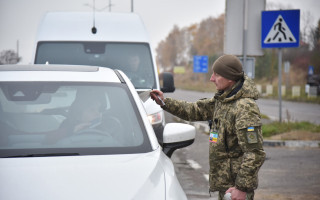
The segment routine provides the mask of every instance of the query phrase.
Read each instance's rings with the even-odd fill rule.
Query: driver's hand
[[[85,122],[87,123],[82,123],[75,126],[73,132],[76,133],[90,126],[91,124],[91,122]]]

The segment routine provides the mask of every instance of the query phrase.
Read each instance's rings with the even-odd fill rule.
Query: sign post
[[[278,48],[278,80],[279,78],[278,85],[279,107],[279,122],[282,122],[282,96],[281,92],[282,76],[282,48],[289,47],[299,47],[299,40],[300,18],[300,10],[280,10],[276,11],[262,11],[262,16],[261,21],[262,19],[261,28],[262,28],[261,35],[261,48]]]

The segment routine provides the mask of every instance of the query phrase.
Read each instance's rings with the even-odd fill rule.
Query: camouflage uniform
[[[224,92],[218,92],[212,99],[201,99],[194,103],[190,103],[185,101],[180,101],[169,98],[165,99],[163,109],[185,120],[192,121],[198,121],[213,120],[212,132],[216,133],[216,142],[211,140],[209,149],[210,171],[209,175],[210,179],[210,191],[216,191],[225,192],[229,187],[235,187],[240,190],[251,194],[258,187],[258,172],[265,159],[265,153],[263,149],[263,141],[261,127],[261,118],[259,109],[255,101],[258,97],[258,92],[252,80],[244,74],[244,79],[240,80],[230,89]]]

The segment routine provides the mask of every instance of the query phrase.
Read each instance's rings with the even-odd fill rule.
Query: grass
[[[267,115],[263,114],[261,114],[261,118],[264,119],[270,119]]]
[[[295,102],[306,102],[311,103],[320,104],[320,96],[314,97],[308,97],[308,95],[307,95],[303,93],[304,94],[302,94],[298,97],[292,97],[291,95],[287,94],[284,96],[282,96],[282,100],[290,101]],[[277,99],[279,98],[277,94],[273,94],[273,95],[260,97],[260,98],[271,99]]]
[[[294,131],[298,131],[300,130],[312,132],[316,133],[317,131],[319,134],[320,130],[320,125],[316,125],[309,122],[281,122],[283,123],[277,122],[274,122],[270,123],[262,125],[263,138],[264,137],[271,137],[271,136],[287,132]]]

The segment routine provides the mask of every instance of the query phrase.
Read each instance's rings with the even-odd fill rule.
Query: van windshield
[[[35,64],[43,64],[47,63],[52,64],[87,65],[99,66],[122,70],[130,78],[136,89],[145,89],[156,88],[155,73],[149,46],[147,43],[126,43],[104,42],[72,42],[58,41],[60,42],[53,41],[47,42],[43,41],[38,43],[35,61]]]

